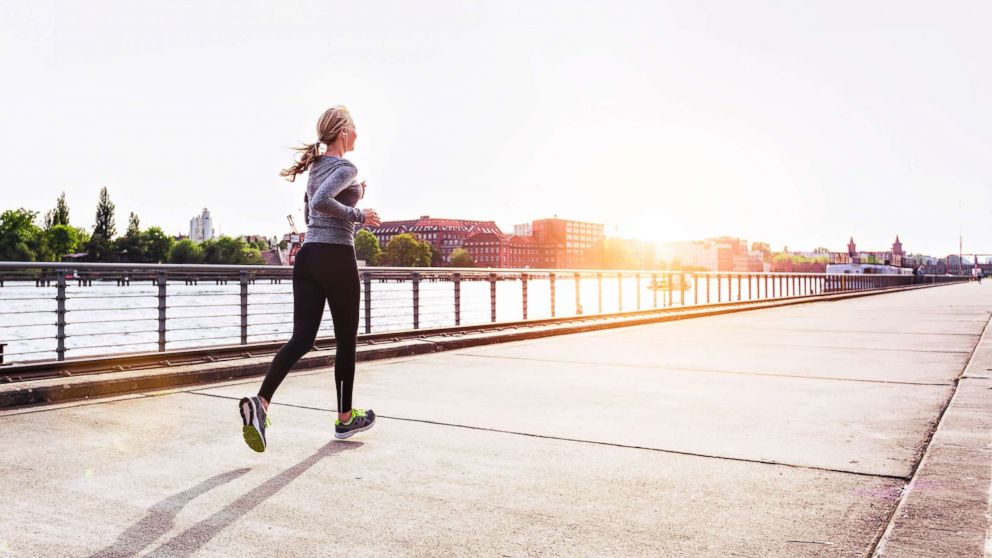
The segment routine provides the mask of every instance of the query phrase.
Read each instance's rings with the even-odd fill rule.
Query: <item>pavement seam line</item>
[[[513,431],[484,427],[458,424],[445,422],[384,415],[376,414],[377,418],[434,425],[542,439],[645,451],[730,461],[745,463],[787,467],[797,469],[810,470],[875,478],[908,481],[908,476],[879,473],[875,473],[787,463],[769,460],[751,459],[660,448],[581,439]],[[276,405],[326,413],[335,413],[333,409],[288,403],[280,403]],[[238,397],[209,393],[201,391],[186,391],[185,393],[228,400],[240,400]]]
[[[908,483],[904,486],[899,499],[889,516],[886,527],[873,544],[868,555],[873,558],[879,557],[879,547],[883,545],[891,535],[898,514],[903,508],[911,491],[915,489],[919,474],[923,463],[929,456],[933,439],[943,423],[947,412],[957,396],[960,380],[974,360],[978,348],[989,333],[989,329],[992,324],[992,315],[990,315],[982,334],[976,343],[967,362],[953,383],[954,388],[951,396],[942,410],[937,420],[925,440],[921,454],[914,467]]]
[[[615,364],[611,363],[610,366],[661,370],[668,370],[678,372],[699,372],[719,374],[766,377],[777,377],[797,379],[837,381],[918,386],[953,386],[952,382],[939,383],[923,382],[907,382],[884,380],[875,380],[826,376],[807,376],[796,374],[780,374],[690,367],[658,366],[643,364]],[[598,365],[599,363],[588,361],[575,361],[560,359],[542,359],[530,357],[522,357],[461,353],[454,353],[454,355],[481,358],[524,360],[553,363]]]

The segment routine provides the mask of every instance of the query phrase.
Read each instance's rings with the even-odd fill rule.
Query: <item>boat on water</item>
[[[671,290],[690,290],[692,287],[692,281],[686,276],[682,274],[674,274],[670,276],[664,276],[659,277],[655,280],[650,281],[647,286],[648,289],[657,290],[667,290],[670,288],[668,282],[669,277],[670,277],[672,281]]]

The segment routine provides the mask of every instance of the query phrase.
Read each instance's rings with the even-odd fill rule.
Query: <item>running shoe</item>
[[[264,408],[260,397],[256,396],[247,397],[240,399],[239,408],[243,422],[243,432],[244,440],[250,448],[257,452],[264,452],[266,448],[266,429],[271,423]]]
[[[335,438],[340,439],[345,439],[357,433],[365,431],[369,429],[374,425],[375,419],[375,413],[371,410],[365,410],[353,408],[351,416],[348,421],[342,421],[338,419],[335,426]]]

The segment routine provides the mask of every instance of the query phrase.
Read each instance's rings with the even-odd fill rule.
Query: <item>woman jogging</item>
[[[374,411],[352,408],[352,398],[359,313],[360,284],[354,247],[354,226],[356,222],[376,226],[381,222],[373,209],[360,210],[354,206],[364,196],[365,184],[356,182],[357,168],[342,156],[355,148],[356,130],[351,115],[344,106],[336,106],[323,113],[317,124],[318,141],[296,149],[302,153],[295,164],[279,173],[292,182],[298,174],[309,172],[304,215],[308,228],[303,244],[295,259],[293,270],[294,319],[292,337],[275,355],[257,395],[243,398],[239,403],[245,441],[254,451],[263,452],[266,447],[267,410],[273,394],[294,364],[313,347],[326,302],[330,307],[336,344],[335,374],[338,408],[335,437],[343,439],[371,428],[375,420]]]

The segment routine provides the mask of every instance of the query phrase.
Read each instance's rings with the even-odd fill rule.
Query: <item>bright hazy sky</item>
[[[992,2],[608,2],[550,1],[238,2],[59,2],[5,0],[0,6],[3,123],[0,127],[0,210],[23,206],[43,212],[66,190],[74,225],[92,226],[99,187],[108,186],[122,232],[130,211],[173,234],[188,232],[188,220],[206,206],[223,234],[283,234],[290,212],[301,222],[302,183],[288,184],[276,174],[291,162],[290,146],[315,139],[316,117],[331,104],[347,104],[358,122],[358,149],[349,155],[370,187],[364,203],[389,220],[431,216],[495,220],[502,228],[552,215],[607,224],[607,234],[655,240],[693,239],[725,234],[772,243],[773,248],[842,250],[852,234],[862,249],[886,249],[898,232],[909,251],[943,255],[956,251],[960,229],[966,249],[992,251],[992,32]]]

